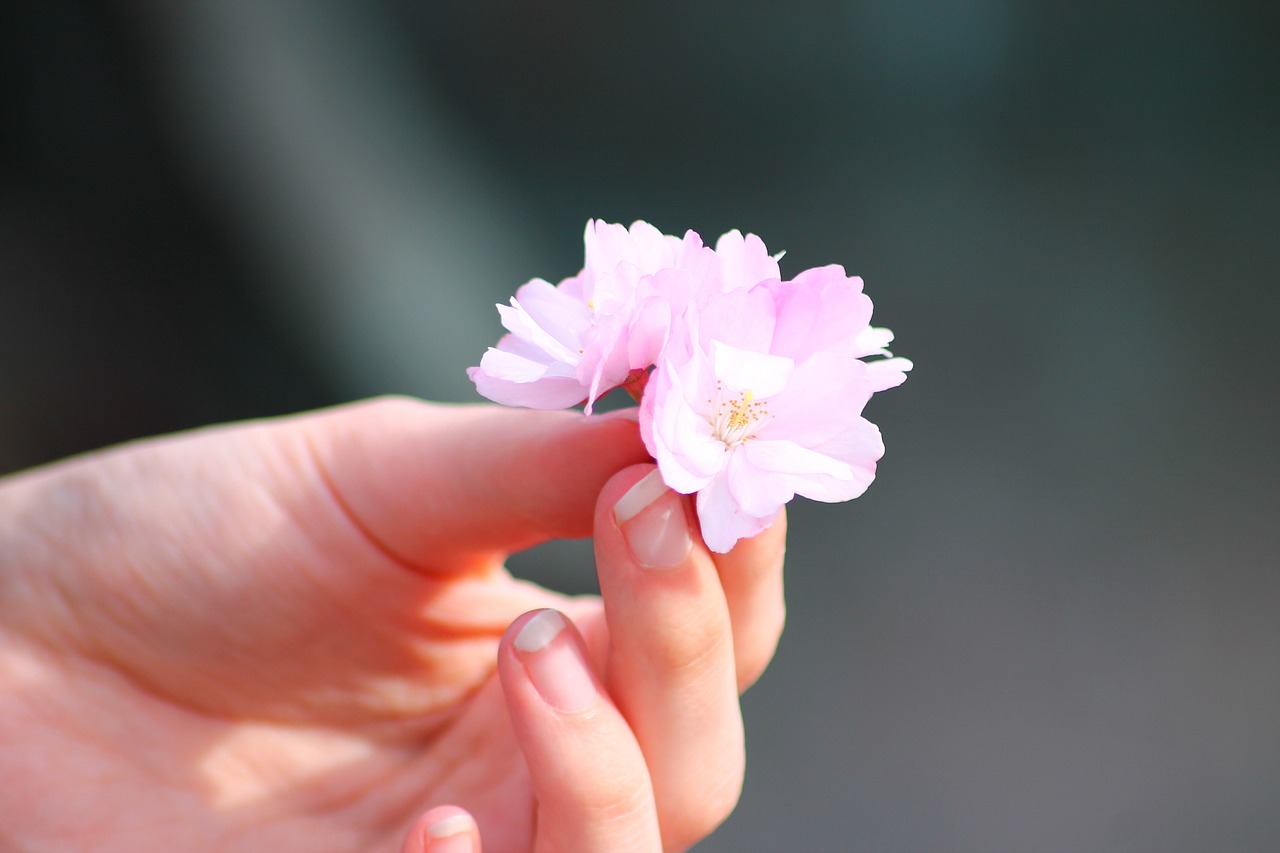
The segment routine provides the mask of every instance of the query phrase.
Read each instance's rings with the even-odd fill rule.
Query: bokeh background
[[[555,280],[578,271],[584,221],[647,219],[668,232],[752,230],[786,255],[783,273],[837,261],[865,278],[877,312],[917,371],[869,407],[889,446],[877,484],[854,504],[793,506],[788,629],[774,667],[746,697],[750,771],[740,811],[698,851],[1280,850],[1280,287],[1280,3],[791,2],[622,4],[477,0],[194,0],[109,4],[46,0],[0,11],[0,472],[114,442],[221,420],[276,414],[390,391],[459,402],[476,399],[463,372],[501,332],[493,306],[534,274]],[[514,565],[568,589],[591,588],[589,552],[580,544],[545,548]]]

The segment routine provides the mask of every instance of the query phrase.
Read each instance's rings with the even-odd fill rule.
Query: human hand
[[[652,546],[657,518],[668,512],[689,531],[685,499],[666,491],[620,526],[613,507],[650,470],[634,424],[624,420],[386,400],[281,420],[212,429],[93,454],[10,478],[0,489],[0,778],[0,840],[31,850],[394,850],[416,814],[431,804],[455,804],[472,814],[491,851],[679,850],[711,831],[735,803],[743,764],[737,692],[764,669],[780,631],[783,524],[713,560],[694,536],[674,569],[640,569],[623,531]],[[545,539],[594,533],[603,599],[568,599],[511,578],[501,566],[505,555]],[[410,831],[403,849],[422,850],[425,828],[450,815],[464,831],[428,846],[431,851],[475,837],[459,808],[429,811]],[[519,615],[549,606],[569,614],[582,633],[562,626],[558,616]]]

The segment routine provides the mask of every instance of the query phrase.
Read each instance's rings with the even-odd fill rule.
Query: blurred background
[[[740,811],[698,851],[1280,850],[1280,216],[1280,4],[943,2],[628,4],[413,0],[96,2],[46,0],[0,11],[0,472],[123,440],[222,420],[278,414],[388,391],[461,402],[477,399],[463,373],[501,333],[494,305],[535,274],[556,281],[579,270],[585,220],[648,220],[670,233],[751,230],[785,255],[783,274],[835,262],[860,275],[915,373],[868,408],[889,446],[876,485],[851,505],[793,504],[788,629],[774,667],[745,698],[750,770]],[[565,589],[591,588],[590,554],[582,544],[544,548],[514,566]]]

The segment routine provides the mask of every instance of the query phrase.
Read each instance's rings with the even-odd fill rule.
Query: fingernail
[[[569,626],[566,618],[556,610],[542,610],[524,624],[514,640],[514,646],[536,690],[549,705],[567,713],[579,713],[595,705],[598,695],[592,676],[574,638],[565,629]]]
[[[637,482],[615,503],[614,516],[633,555],[640,564],[648,568],[671,568],[682,563],[690,550],[692,542],[682,500],[663,481],[657,468]]]
[[[455,814],[430,825],[425,831],[425,853],[475,853],[474,836],[475,823],[469,814]]]

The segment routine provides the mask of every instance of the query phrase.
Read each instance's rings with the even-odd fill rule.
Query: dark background
[[[784,274],[835,261],[864,277],[882,323],[917,366],[908,383],[871,403],[888,445],[879,481],[854,504],[793,506],[788,629],[774,667],[746,697],[750,773],[740,811],[698,851],[1262,850],[1280,848],[1280,370],[1280,41],[1278,3],[678,3],[189,0],[115,5],[49,0],[0,13],[0,472],[118,441],[216,421],[281,413],[383,392],[475,400],[463,372],[501,332],[492,306],[534,274],[557,280],[578,271],[584,221],[647,219],[670,233],[752,230],[785,256]],[[590,587],[588,554],[580,545],[545,549],[515,565],[571,588]]]

